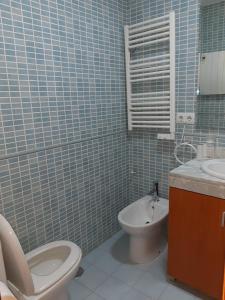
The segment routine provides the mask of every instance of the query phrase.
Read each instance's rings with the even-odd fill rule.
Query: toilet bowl
[[[118,220],[120,224],[124,231],[130,235],[130,243],[129,247],[131,261],[138,263],[143,263],[147,261],[150,261],[157,256],[160,252],[161,247],[165,238],[164,230],[169,208],[168,207],[168,200],[161,198],[160,197],[158,202],[153,202],[151,196],[146,196],[129,205],[119,212],[118,216]]]
[[[8,286],[18,300],[64,300],[68,299],[66,287],[69,282],[76,274],[79,268],[82,256],[81,249],[74,243],[67,241],[60,241],[52,242],[33,250],[25,255],[24,254],[22,248],[16,235],[12,228],[5,218],[0,214],[0,238],[2,246],[2,250]]]

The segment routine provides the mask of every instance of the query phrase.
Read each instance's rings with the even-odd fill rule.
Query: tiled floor
[[[169,283],[166,278],[166,250],[155,260],[149,264],[138,265],[132,264],[127,260],[128,242],[128,237],[121,232],[120,232],[94,250],[83,259],[82,266],[85,270],[84,274],[80,278],[76,278],[70,283],[69,290],[71,300],[81,300],[85,299],[90,300],[194,300],[201,299]]]

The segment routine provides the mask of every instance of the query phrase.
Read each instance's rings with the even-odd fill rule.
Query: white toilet
[[[24,255],[24,253],[17,237],[11,226],[4,217],[0,214],[0,239],[2,246],[3,257],[6,271],[7,283],[13,293],[18,300],[64,300],[68,299],[66,287],[69,282],[76,274],[79,268],[82,256],[81,249],[74,243],[67,241],[58,241],[46,244]]]
[[[154,202],[151,196],[146,196],[129,205],[119,212],[118,219],[119,222],[124,231],[130,235],[130,258],[133,262],[138,263],[142,263],[153,260],[159,254],[164,241],[165,241],[164,233],[164,229],[169,209],[168,205],[169,201],[163,198],[159,198],[159,202]]]

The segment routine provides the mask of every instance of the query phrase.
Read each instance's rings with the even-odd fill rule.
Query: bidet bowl
[[[130,235],[130,258],[133,262],[140,263],[152,260],[154,258],[160,253],[160,249],[162,242],[164,238],[163,231],[169,211],[168,200],[160,197],[158,202],[153,202],[151,196],[146,196],[129,205],[122,210],[118,215],[118,220],[122,228],[126,232]]]

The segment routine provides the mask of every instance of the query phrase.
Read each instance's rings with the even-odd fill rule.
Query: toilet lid
[[[0,239],[2,244],[2,248],[5,267],[6,271],[7,279],[24,294],[28,296],[32,295],[34,292],[34,288],[32,279],[28,265],[23,251],[19,241],[14,231],[11,226],[4,217],[0,213]]]

